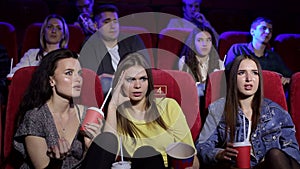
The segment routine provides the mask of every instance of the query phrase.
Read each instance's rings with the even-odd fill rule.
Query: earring
[[[51,87],[54,87],[54,83],[51,79],[49,82]]]

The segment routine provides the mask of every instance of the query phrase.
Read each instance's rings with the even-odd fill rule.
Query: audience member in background
[[[60,16],[55,14],[54,14],[47,16],[42,25],[40,33],[40,48],[33,49],[29,49],[24,55],[21,59],[19,63],[13,68],[11,73],[13,74],[19,69],[23,67],[30,66],[35,66],[39,65],[40,61],[47,53],[60,48],[67,48],[67,47],[69,40],[69,32],[68,27],[63,17]]]
[[[14,147],[23,155],[24,159],[23,168],[62,168],[69,169],[76,165],[82,159],[87,148],[88,148],[92,140],[79,133],[79,127],[81,122],[85,115],[86,107],[74,103],[72,98],[80,96],[82,83],[82,71],[77,54],[67,49],[58,49],[47,54],[41,61],[41,63],[34,74],[32,80],[19,109],[19,113],[21,117],[17,131],[14,138]],[[87,132],[94,137],[99,134],[102,123],[99,118],[99,124],[93,123],[86,124]]]
[[[263,17],[258,17],[251,23],[250,33],[252,37],[252,41],[249,43],[244,43],[236,44],[232,45],[227,54],[224,64],[226,69],[227,69],[236,57],[242,54],[251,55],[255,57],[259,62],[263,70],[268,70],[277,72],[282,75],[282,84],[284,85],[289,83],[292,72],[284,63],[280,56],[276,53],[270,49],[268,49],[269,42],[272,36],[273,27],[272,22],[270,19]]]
[[[82,29],[87,38],[93,34],[94,32],[95,34],[96,29],[92,20],[93,16],[93,12],[94,0],[76,0],[75,4],[79,12],[79,15],[77,21],[79,21],[74,23],[78,25],[82,28]]]
[[[132,168],[156,169],[165,168],[167,165],[167,158],[165,150],[168,145],[175,142],[184,142],[194,147],[194,143],[184,115],[180,107],[175,100],[168,98],[155,98],[154,95],[153,81],[151,72],[151,68],[142,55],[137,53],[130,54],[120,62],[113,81],[113,91],[112,98],[109,104],[107,117],[103,133],[96,137],[88,151],[85,159],[83,168],[110,168],[116,157],[116,150],[109,152],[106,148],[111,147],[118,148],[118,137],[122,139],[125,154],[125,158],[132,162]],[[195,154],[194,163],[194,169],[199,168],[199,163]],[[115,139],[107,140],[108,132],[111,138],[116,137]],[[106,157],[111,157],[111,159],[104,160]],[[106,140],[106,145],[102,142]]]
[[[198,152],[199,159],[205,164],[201,166],[216,164],[215,168],[229,168],[234,163],[237,156],[237,150],[233,148],[233,143],[236,142],[250,141],[251,145],[251,167],[259,169],[261,168],[276,169],[300,169],[300,155],[299,147],[295,135],[295,127],[289,113],[276,103],[263,97],[263,90],[262,72],[260,64],[254,57],[246,55],[239,55],[233,62],[226,72],[227,84],[227,92],[226,99],[222,98],[213,103],[209,107],[209,113],[196,145]]]
[[[118,14],[118,10],[116,6],[109,4],[103,4],[95,8],[94,19],[98,30],[87,40],[80,52],[80,57],[79,59],[83,67],[85,67],[94,70],[98,75],[107,74],[112,76],[116,69],[119,62],[124,56],[126,54],[138,51],[145,49],[145,45],[139,36],[133,35],[135,36],[120,34],[120,28]],[[103,86],[104,93],[106,93],[110,87],[110,86]],[[147,58],[150,63],[149,54],[144,53]]]
[[[183,8],[182,6],[183,14],[183,18],[174,18],[170,20],[167,26],[167,28],[190,28],[192,29],[196,27],[200,24],[208,27],[213,31],[215,39],[216,39],[216,43],[218,43],[219,35],[211,25],[210,23],[200,11],[200,7],[202,0],[182,0]]]
[[[207,76],[212,72],[218,70],[223,70],[224,68],[223,61],[221,61],[217,52],[216,47],[216,43],[214,35],[211,29],[206,26],[202,25],[198,27],[193,29],[186,41],[183,49],[181,55],[178,65],[179,69],[180,70],[188,72],[193,75],[194,78],[198,85],[198,96],[204,96],[204,93]]]

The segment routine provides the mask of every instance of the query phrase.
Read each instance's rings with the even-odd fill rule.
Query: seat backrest
[[[153,5],[178,5],[182,3],[181,0],[171,0],[173,1],[167,0],[153,0],[151,1]]]
[[[17,31],[17,41],[18,45],[21,45],[24,37],[25,29],[32,23],[38,22],[42,22],[49,13],[50,12],[46,1],[42,0],[14,0],[12,1],[0,1],[5,3],[1,5],[1,19],[11,23],[12,24],[13,24]]]
[[[15,159],[16,161],[12,163],[10,162],[15,158],[14,155],[16,154],[11,154],[12,150],[12,143],[14,132],[16,127],[17,115],[18,117],[17,112],[23,96],[31,80],[31,77],[36,68],[37,67],[34,66],[30,67],[26,67],[19,69],[21,70],[16,71],[10,83],[9,88],[8,98],[7,105],[5,120],[4,133],[5,137],[3,139],[3,157],[6,164],[5,165],[5,169],[15,168],[19,160]]]
[[[285,109],[286,110],[288,110],[287,104],[283,88],[281,81],[281,76],[277,73],[272,71],[264,70],[261,72],[263,73],[263,77],[264,85],[263,84],[264,97],[269,99],[275,102]],[[226,80],[224,70],[214,72],[210,73],[207,82],[205,94],[205,110],[201,112],[205,113],[204,116],[205,118],[207,114],[207,109],[210,103],[211,103],[222,97],[226,97]]]
[[[11,24],[6,22],[0,22],[0,44],[4,46],[6,49],[10,58],[13,58],[13,63],[15,66],[18,62],[18,51],[17,38],[16,31],[15,27]]]
[[[179,28],[165,28],[160,32],[158,41],[157,60],[157,68],[162,69],[177,69],[178,61],[179,58],[183,47],[187,38],[192,30],[193,29]]]
[[[40,41],[39,43],[40,36],[40,32],[42,25],[42,23],[32,23],[34,24],[30,24],[26,29],[23,41],[20,55],[23,56],[25,52],[32,48],[39,48],[40,46]],[[69,31],[69,41],[68,48],[73,51],[79,53],[83,44],[84,40],[85,40],[85,36],[83,32],[80,27],[72,24],[70,24],[68,25]]]
[[[299,144],[300,144],[300,72],[298,72],[294,74],[293,75],[291,78],[289,98],[290,100],[289,107],[290,105],[290,113],[292,118],[295,125],[296,131],[296,137]]]
[[[143,1],[143,4],[140,4],[133,1],[140,1],[138,0],[126,0],[126,3],[116,3],[116,5],[119,10],[119,17],[121,18],[128,15],[140,13],[145,12],[153,12],[153,10],[151,6],[149,5],[145,5],[147,0]],[[140,23],[135,23],[139,25],[133,25],[136,26],[141,26],[142,24],[141,20]],[[129,3],[135,3],[134,5]],[[134,17],[133,19],[135,19]],[[144,25],[146,25],[145,23]],[[130,2],[131,1],[133,2]]]
[[[218,70],[220,71],[216,71],[209,74],[207,80],[205,92],[205,107],[203,111],[201,111],[202,113],[202,122],[204,122],[206,115],[207,117],[208,112],[208,108],[209,104],[213,102],[222,97],[226,97],[226,93],[227,87],[225,74],[223,70]]]
[[[249,32],[241,31],[227,31],[222,33],[221,33],[219,37],[218,50],[219,55],[221,60],[224,60],[224,58],[230,48],[233,44],[239,43],[243,43],[250,42],[251,40],[251,36]]]
[[[6,158],[10,155],[12,148],[12,141],[14,133],[16,129],[16,121],[18,116],[17,111],[18,113],[19,104],[21,103],[24,93],[28,87],[30,83],[33,74],[36,69],[36,66],[25,67],[20,69],[16,71],[13,77],[9,86],[9,92],[7,106],[5,121],[4,136],[5,134],[4,141],[4,158]],[[82,73],[83,81],[82,89],[80,98],[74,100],[81,104],[88,106],[92,106],[99,107],[102,105],[103,99],[102,89],[100,81],[97,75],[94,71],[84,68]]]
[[[23,57],[25,53],[26,52],[30,49],[32,48],[36,48],[40,47],[39,39],[40,31],[42,24],[43,23],[34,23],[32,24],[31,24],[26,28],[25,33],[23,40],[23,43],[22,43],[20,56]]]
[[[264,93],[264,97],[269,99],[275,102],[281,106],[284,109],[288,111],[288,108],[286,99],[282,83],[281,82],[281,75],[280,75],[276,72],[266,70],[262,70],[263,74],[264,88],[263,86]]]
[[[84,42],[86,37],[85,36],[84,32],[83,31],[79,26],[72,24],[68,24],[69,31],[70,35],[68,47],[69,49],[75,52],[80,53],[81,48]]]
[[[150,58],[151,64],[154,67],[156,63],[155,64],[155,59],[154,57],[152,48],[154,48],[152,40],[152,36],[149,31],[145,28],[144,27],[132,26],[120,26],[120,32],[127,34],[137,35],[141,38],[144,43],[145,46],[148,50]]]
[[[276,37],[273,44],[274,50],[279,54],[286,65],[288,67],[294,72],[299,72],[300,70],[300,64],[299,66],[300,60],[300,34],[280,34],[276,36]]]
[[[176,70],[168,70],[152,69],[155,91],[156,96],[159,97],[163,96],[173,98],[176,100],[181,107],[186,117],[187,122],[190,128],[194,141],[198,138],[198,134],[200,133],[201,126],[201,122],[199,106],[199,101],[197,93],[197,89],[193,77],[188,73]]]

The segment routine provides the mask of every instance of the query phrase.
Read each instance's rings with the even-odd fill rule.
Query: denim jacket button
[[[272,140],[276,140],[276,136],[271,137],[274,139]]]
[[[253,137],[256,137],[256,134],[253,134]]]

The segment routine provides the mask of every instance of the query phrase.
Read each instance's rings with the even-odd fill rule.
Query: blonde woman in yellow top
[[[194,147],[194,143],[184,115],[180,107],[175,100],[168,98],[162,98],[158,99],[154,97],[153,79],[152,78],[151,69],[142,55],[138,53],[131,53],[121,61],[115,74],[115,78],[113,82],[113,92],[111,100],[108,107],[107,117],[103,133],[98,136],[92,144],[83,163],[83,168],[101,168],[110,167],[115,160],[118,149],[118,140],[122,139],[122,144],[125,158],[131,162],[133,168],[153,169],[166,168],[168,164],[165,150],[168,145],[175,142],[184,142]],[[196,154],[192,168],[199,169],[199,163]],[[102,156],[110,157],[113,159],[104,161]]]

